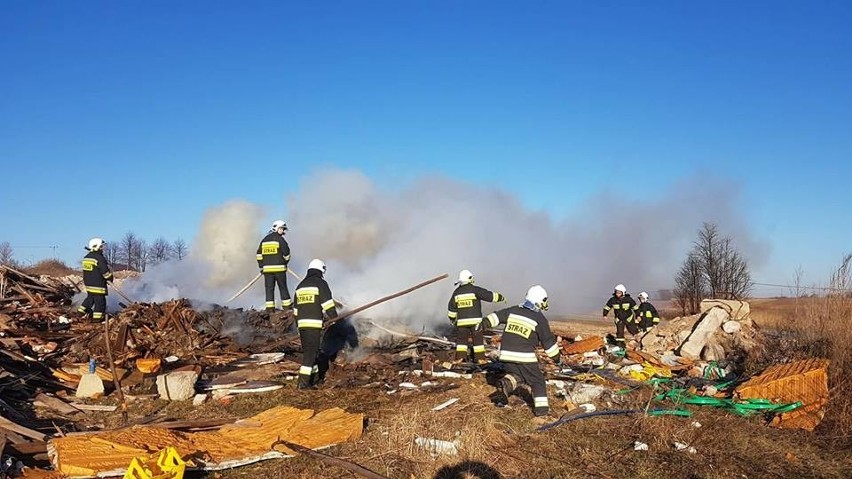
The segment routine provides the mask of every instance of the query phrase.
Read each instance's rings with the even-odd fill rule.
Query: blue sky
[[[557,218],[571,214],[577,202],[607,189],[637,200],[704,173],[731,178],[742,190],[741,208],[757,236],[771,243],[771,259],[755,276],[770,283],[789,279],[798,263],[815,282],[852,247],[852,225],[846,220],[852,201],[852,87],[852,3],[843,1],[688,2],[568,1],[540,2],[450,1],[414,2],[86,2],[8,1],[0,3],[0,156],[2,163],[0,241],[10,241],[23,261],[51,255],[50,249],[32,247],[58,244],[61,258],[75,262],[90,235],[117,238],[130,229],[149,240],[158,235],[192,240],[205,209],[236,197],[282,209],[285,197],[306,173],[320,165],[361,169],[383,187],[396,187],[423,175],[438,174],[512,190],[531,208],[548,210]],[[630,187],[642,178],[651,188]]]

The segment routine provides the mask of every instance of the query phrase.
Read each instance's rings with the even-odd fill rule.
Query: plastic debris
[[[457,455],[458,453],[459,441],[448,441],[431,438],[416,437],[414,441],[416,445],[427,450],[432,454]]]
[[[438,411],[446,408],[453,404],[459,400],[459,398],[454,398],[447,400],[447,401],[436,406],[431,410],[433,411]]]
[[[639,441],[635,441],[634,444],[634,450],[637,451],[647,451],[650,449],[649,448],[648,444]]]

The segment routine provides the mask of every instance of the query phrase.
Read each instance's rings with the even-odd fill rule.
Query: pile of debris
[[[661,324],[639,339],[639,350],[662,356],[674,355],[691,360],[718,361],[729,359],[731,355],[749,351],[756,345],[758,332],[749,316],[750,310],[749,304],[743,301],[719,300],[702,300],[700,314],[676,318]]]
[[[75,286],[65,282],[43,281],[13,268],[0,265],[0,331],[17,328],[15,321],[26,321],[32,324],[39,324],[42,329],[50,329],[53,324],[59,322],[63,312],[61,307],[70,305],[72,296],[79,291]]]

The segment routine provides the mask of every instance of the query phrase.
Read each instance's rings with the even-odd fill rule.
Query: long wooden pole
[[[343,468],[353,473],[372,479],[388,479],[387,477],[380,474],[356,463],[331,456],[279,438],[277,442],[296,452],[304,454],[331,465]]]
[[[386,296],[374,301],[346,312],[340,314],[335,318],[327,322],[325,326],[329,326],[347,317],[363,311],[382,303],[410,293],[416,290],[447,278],[449,275],[446,273],[396,293]]]
[[[122,410],[122,417],[126,422],[127,414],[125,398],[121,388],[120,379],[116,372],[115,363],[109,336],[109,319],[110,315],[105,313],[104,316],[105,320],[104,321],[105,340],[107,355],[111,373],[113,377],[114,386],[118,394],[118,397],[120,401]]]
[[[243,293],[256,282],[260,279],[263,273],[258,273],[256,277],[255,277],[247,284],[230,298],[225,302],[228,303],[232,301],[242,294]]]
[[[124,293],[113,283],[111,287],[114,291],[126,301],[129,303],[134,303],[134,301],[132,300]]]

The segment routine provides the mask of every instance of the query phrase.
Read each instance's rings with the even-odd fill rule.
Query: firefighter
[[[640,321],[639,326],[643,332],[647,332],[660,323],[660,318],[656,309],[648,300],[648,294],[645,292],[641,292],[638,296],[640,303],[637,310],[637,315]]]
[[[287,230],[287,224],[282,220],[276,220],[272,225],[271,230],[262,240],[258,246],[256,258],[260,269],[264,276],[265,286],[265,309],[270,312],[275,310],[275,286],[277,282],[281,299],[281,306],[285,311],[292,309],[292,301],[288,290],[286,273],[290,257],[290,248],[284,237]]]
[[[482,320],[482,314],[481,301],[498,302],[506,300],[502,294],[474,285],[474,276],[469,270],[462,270],[459,274],[457,286],[448,303],[448,318],[456,326],[456,348],[455,359],[458,363],[472,357],[473,361],[481,364],[485,364],[485,348],[481,326]]]
[[[603,309],[603,317],[606,318],[611,310],[614,310],[614,318],[616,326],[616,341],[618,346],[626,347],[626,342],[624,335],[625,328],[632,334],[637,334],[639,331],[639,319],[636,314],[638,307],[634,299],[626,292],[626,288],[622,283],[615,286],[612,297],[608,300]]]
[[[106,312],[106,298],[108,294],[107,283],[111,283],[114,278],[108,263],[103,253],[105,242],[102,238],[92,238],[86,248],[89,252],[82,260],[83,279],[87,296],[79,307],[78,312],[97,321],[103,320]]]
[[[328,284],[323,276],[326,271],[326,264],[321,259],[313,259],[309,264],[305,278],[300,282],[295,291],[296,302],[294,311],[300,336],[303,355],[302,363],[299,372],[298,389],[315,389],[319,381],[317,360],[320,347],[323,328],[324,318],[332,319],[337,316],[336,304],[333,298]]]
[[[547,396],[545,378],[539,366],[535,348],[540,344],[546,355],[561,364],[560,351],[555,337],[543,312],[548,309],[547,292],[541,285],[535,285],[529,289],[522,304],[497,311],[488,315],[487,320],[492,328],[501,322],[506,324],[502,339],[499,361],[504,367],[506,374],[500,381],[501,402],[507,402],[510,395],[522,384],[528,384],[532,391],[534,416],[539,417],[549,415],[549,404]]]
[[[339,353],[346,348],[356,349],[359,345],[359,340],[357,331],[349,318],[346,318],[331,325],[323,335],[317,362],[318,369],[319,383],[323,382],[331,365],[337,358]]]

